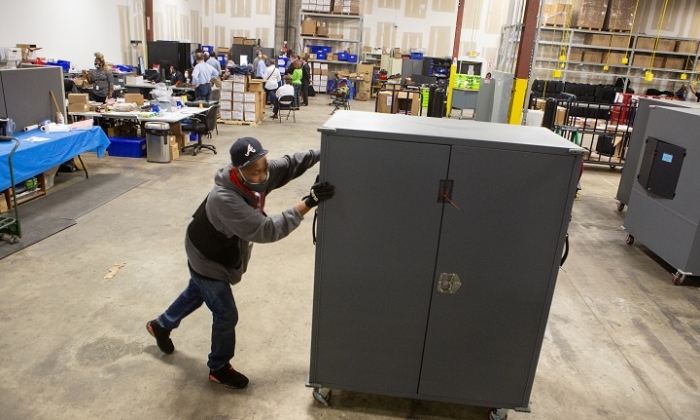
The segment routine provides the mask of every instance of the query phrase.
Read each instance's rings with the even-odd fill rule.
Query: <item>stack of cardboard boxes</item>
[[[326,93],[327,89],[329,74],[328,63],[312,63],[312,85],[315,92],[320,93]]]
[[[357,76],[363,80],[359,84],[358,89],[355,95],[356,100],[364,101],[368,100],[371,96],[372,84],[374,73],[374,64],[364,64],[360,63],[357,67]]]
[[[251,39],[243,37],[234,36],[232,40],[232,44],[235,45],[240,45],[253,46],[258,45],[258,40],[254,39]]]
[[[86,112],[90,111],[89,100],[89,94],[71,93],[68,96],[68,112]]]
[[[332,0],[302,0],[302,10],[305,11],[316,12],[320,12],[331,13],[331,8]]]
[[[249,76],[241,75],[233,75],[232,79],[223,81],[221,93],[220,108],[221,119],[225,121],[242,121],[252,123],[256,123],[262,121],[265,107],[265,94],[262,80],[250,80]]]
[[[360,14],[360,0],[334,0],[333,9],[333,14],[345,14],[356,15]]]
[[[304,36],[329,37],[329,27],[327,22],[323,21],[319,21],[307,19],[302,21],[301,26],[301,35]],[[342,35],[339,36],[342,38]]]
[[[420,94],[416,92],[385,90],[387,91],[380,91],[377,96],[377,112],[380,113],[401,114],[415,116],[419,115],[421,106],[420,99]]]

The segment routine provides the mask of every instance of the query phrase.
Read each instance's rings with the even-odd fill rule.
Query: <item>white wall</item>
[[[128,43],[131,35],[127,26],[129,13],[127,5],[132,0],[73,0],[69,2],[50,0],[2,1],[2,23],[0,27],[0,47],[14,47],[16,43],[35,44],[43,49],[36,53],[41,57],[68,60],[78,69],[93,67],[94,53],[98,51],[103,53],[108,62],[121,63],[129,61],[129,49],[124,50],[124,42]]]
[[[362,8],[364,16],[362,41],[364,46],[383,48],[401,48],[403,52],[407,52],[412,48],[424,49],[427,56],[451,56],[454,42],[457,14],[458,0],[362,0]],[[465,4],[460,42],[459,57],[483,61],[482,73],[492,70],[495,65],[500,39],[500,28],[506,24],[509,0],[464,0]],[[476,53],[476,57],[469,57],[472,52]]]

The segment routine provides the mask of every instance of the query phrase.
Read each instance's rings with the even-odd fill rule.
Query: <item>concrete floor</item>
[[[194,313],[172,334],[177,351],[169,356],[161,353],[143,326],[165,309],[189,280],[182,240],[191,215],[210,189],[214,172],[229,160],[228,147],[236,138],[246,135],[258,136],[272,156],[319,146],[317,129],[331,113],[325,98],[318,97],[298,113],[297,124],[267,121],[258,127],[221,126],[213,142],[221,153],[184,156],[169,165],[149,164],[143,159],[86,157],[92,173],[143,176],[149,181],[79,219],[77,225],[0,261],[0,419],[267,419],[485,419],[485,408],[432,403],[336,391],[330,409],[317,405],[304,385],[308,371],[314,254],[310,217],[291,236],[275,244],[256,246],[248,273],[234,291],[240,314],[236,367],[252,379],[246,391],[233,391],[208,382],[206,362],[210,341],[210,312],[204,308]],[[700,290],[693,278],[680,287],[671,285],[670,269],[639,245],[627,246],[621,226],[624,214],[614,210],[619,170],[588,167],[583,177],[583,198],[576,202],[570,230],[572,252],[559,277],[531,400],[532,414],[510,412],[510,419],[700,419]],[[296,204],[314,180],[318,167],[269,197],[265,211],[273,214]],[[61,174],[53,192],[80,179],[80,175]],[[112,280],[103,279],[111,266],[127,263]],[[373,104],[353,102],[354,110],[373,110]]]

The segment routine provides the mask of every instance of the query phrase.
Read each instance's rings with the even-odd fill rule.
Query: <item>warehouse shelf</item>
[[[327,18],[334,19],[353,20],[357,20],[363,17],[360,15],[336,14],[301,11],[302,21],[304,16],[308,17]]]
[[[359,43],[362,41],[358,40],[343,39],[326,37],[310,36],[303,35],[299,37],[302,39],[313,40],[317,40],[325,42],[330,42],[351,43]]]
[[[357,65],[357,62],[342,61],[332,60],[325,60],[309,59],[306,61],[310,62],[314,62],[332,64],[343,64],[350,65],[354,66]]]

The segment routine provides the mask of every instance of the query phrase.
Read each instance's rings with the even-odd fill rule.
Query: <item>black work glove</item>
[[[304,202],[307,207],[312,208],[318,205],[322,201],[328,200],[333,197],[335,190],[334,186],[333,186],[327,182],[317,182],[311,187],[309,195],[303,198]]]

